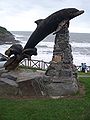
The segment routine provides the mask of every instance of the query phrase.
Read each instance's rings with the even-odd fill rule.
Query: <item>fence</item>
[[[26,59],[22,60],[22,63],[21,61],[20,65],[30,67],[41,69],[47,69],[50,64],[49,62],[45,62],[42,60],[33,60],[25,58]],[[78,71],[81,71],[82,69],[82,67],[80,66],[76,66]],[[90,66],[87,66],[87,71],[90,71]]]
[[[30,67],[41,69],[47,69],[49,65],[49,63],[47,62],[42,61],[44,60],[36,60],[26,59],[25,57],[25,59],[21,61],[20,65]]]

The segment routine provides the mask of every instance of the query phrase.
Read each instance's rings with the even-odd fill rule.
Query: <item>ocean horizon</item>
[[[73,63],[78,66],[79,65],[81,65],[81,63],[86,63],[89,67],[90,65],[90,33],[70,33],[70,43],[72,47]],[[55,35],[50,34],[50,35],[43,40],[36,46],[37,48],[38,55],[36,56],[32,56],[32,59],[38,60],[42,60],[46,62],[50,62],[52,60],[53,52],[54,43]],[[11,32],[15,37],[15,39],[20,41],[20,44],[22,44],[23,48],[27,42],[29,38],[32,33],[31,31],[11,31]],[[6,49],[7,49],[12,45],[10,44],[11,45],[3,44],[5,45],[0,45],[1,50],[1,54],[2,53],[4,54]]]

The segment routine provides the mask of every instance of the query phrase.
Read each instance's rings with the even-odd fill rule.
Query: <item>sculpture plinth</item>
[[[51,80],[51,82],[48,86],[48,89],[49,95],[53,96],[57,96],[66,95],[74,94],[78,91],[78,87],[77,78],[76,78],[74,73],[76,72],[75,66],[73,64],[73,60],[71,46],[69,43],[69,37],[68,24],[67,24],[63,26],[62,30],[57,33],[55,39],[55,43],[53,53],[53,57],[49,67],[48,68],[46,72],[47,77],[48,76],[50,76]]]

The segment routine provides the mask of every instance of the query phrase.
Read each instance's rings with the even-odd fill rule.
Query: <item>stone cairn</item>
[[[63,26],[62,30],[59,31],[56,35],[55,39],[55,43],[54,47],[52,60],[49,67],[48,68],[46,72],[46,75],[50,77],[51,83],[47,85],[48,90],[48,94],[51,96],[57,96],[68,95],[75,94],[78,90],[78,86],[76,72],[76,68],[74,64],[73,66],[73,58],[72,54],[71,45],[69,43],[69,32],[68,28],[69,24],[68,22],[67,24]]]

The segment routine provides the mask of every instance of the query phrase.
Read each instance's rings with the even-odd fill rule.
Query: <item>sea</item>
[[[86,63],[87,66],[90,66],[90,33],[70,33],[70,38],[69,40],[72,47],[73,62],[76,66],[80,66],[82,62],[83,63]],[[38,55],[36,56],[32,56],[32,59],[37,60],[42,60],[46,62],[50,62],[52,59],[53,54],[54,42],[55,36],[51,34],[48,36],[43,40],[37,44],[37,47],[36,45]],[[31,31],[12,31],[10,32],[14,35],[15,39],[20,41],[20,44],[22,44],[23,48],[27,42],[29,38],[32,33]],[[10,44],[2,44],[4,45],[0,45],[0,53],[4,54],[7,49],[12,45]]]

